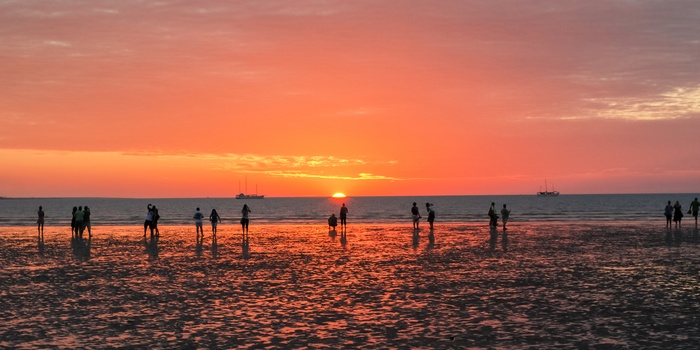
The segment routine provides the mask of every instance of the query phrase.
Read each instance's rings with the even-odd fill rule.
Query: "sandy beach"
[[[572,348],[576,349],[695,348],[700,340],[700,247],[697,230],[689,221],[681,231],[666,231],[662,221],[650,223],[601,224],[585,223],[510,224],[506,236],[500,228],[494,241],[486,224],[437,225],[432,236],[426,224],[416,237],[409,224],[348,226],[346,235],[330,234],[326,226],[281,225],[251,226],[249,245],[243,245],[238,226],[221,226],[214,246],[208,226],[204,245],[196,246],[194,226],[163,226],[159,242],[144,241],[139,226],[94,227],[92,240],[72,243],[68,227],[47,227],[43,243],[37,239],[35,227],[5,227],[0,229],[0,347],[25,348],[127,347],[272,348],[308,347],[319,348]]]

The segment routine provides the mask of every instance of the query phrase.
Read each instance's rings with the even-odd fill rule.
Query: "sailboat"
[[[246,190],[246,193],[241,192],[237,195],[234,197],[237,199],[264,199],[264,195],[258,195],[257,192],[257,183],[256,186],[256,193],[254,194],[247,194],[247,176],[246,178],[246,182],[245,186]],[[239,182],[239,192],[240,190],[240,180]]]
[[[551,191],[549,191],[548,192],[546,178],[545,181],[545,191],[538,191],[537,194],[538,197],[554,197],[559,195],[560,194],[559,192],[554,190],[554,189]]]

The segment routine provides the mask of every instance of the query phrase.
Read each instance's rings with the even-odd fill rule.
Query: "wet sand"
[[[194,227],[162,227],[159,242],[143,241],[141,227],[96,227],[90,242],[71,242],[69,229],[47,226],[43,244],[37,240],[35,227],[0,227],[0,347],[25,348],[127,347],[274,348],[306,347],[321,348],[501,348],[506,349],[571,348],[575,349],[696,348],[700,340],[700,244],[692,224],[686,224],[680,235],[667,231],[661,222],[628,224],[510,224],[506,237],[500,228],[494,241],[486,225],[437,225],[432,238],[426,224],[416,237],[409,224],[349,226],[346,235],[330,234],[325,226],[251,226],[249,244],[243,245],[238,226],[220,227],[216,246],[206,225],[204,245],[196,245]]]

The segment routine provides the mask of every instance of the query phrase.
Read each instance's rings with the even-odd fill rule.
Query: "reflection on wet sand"
[[[217,258],[218,254],[218,242],[216,234],[213,234],[212,238],[211,249],[212,258]]]
[[[495,251],[498,243],[499,232],[497,228],[498,227],[490,226],[489,231],[490,238],[489,239],[489,246],[491,251]],[[502,234],[501,244],[501,248],[503,252],[507,252],[509,243],[508,234],[509,230],[503,229]]]
[[[343,225],[341,229],[341,233],[340,242],[342,247],[345,248],[347,247],[347,230],[346,226]]]
[[[45,252],[45,245],[43,233],[39,235],[38,236],[37,246],[38,248],[38,254],[41,256],[43,256]]]
[[[93,346],[109,348],[387,348],[602,349],[615,348],[634,349],[695,348],[700,338],[698,325],[700,245],[666,246],[660,226],[621,224],[552,224],[513,225],[493,247],[509,253],[493,252],[485,225],[442,225],[418,242],[418,249],[410,249],[407,225],[353,225],[353,244],[342,247],[328,238],[327,226],[265,226],[255,237],[256,254],[248,254],[249,239],[241,239],[239,229],[220,228],[217,259],[199,259],[192,252],[190,227],[171,227],[165,241],[140,241],[140,227],[105,228],[96,240],[82,242],[95,247],[88,263],[74,264],[72,245],[47,243],[45,256],[37,256],[36,230],[29,228],[24,236],[9,228],[0,235],[0,284],[4,288],[0,348],[78,348]],[[148,262],[142,247],[164,246],[159,259]],[[687,240],[695,232],[689,227],[682,231]],[[64,243],[70,236],[67,232],[57,240]],[[243,254],[237,252],[240,241]]]
[[[250,251],[249,246],[250,242],[249,239],[249,235],[245,232],[242,236],[241,244],[242,256],[245,260],[250,258]]]
[[[416,228],[413,229],[412,240],[412,247],[415,249],[417,249],[419,245],[420,237],[420,229]]]
[[[71,239],[71,246],[73,255],[77,260],[81,261],[85,261],[89,260],[91,256],[91,252],[92,236],[87,239],[83,239],[80,235],[74,235]]]
[[[159,239],[159,235],[152,235],[151,234],[150,239],[146,239],[144,236],[143,241],[146,251],[149,255],[149,259],[158,259],[159,257],[159,248],[158,243]]]

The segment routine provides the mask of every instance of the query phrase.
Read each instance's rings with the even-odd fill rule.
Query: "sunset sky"
[[[0,197],[102,196],[107,197],[230,197],[245,189],[269,196],[328,196],[341,191],[349,196],[414,195],[533,194],[547,182],[563,193],[700,192],[700,1],[676,1],[354,1],[0,1]]]

